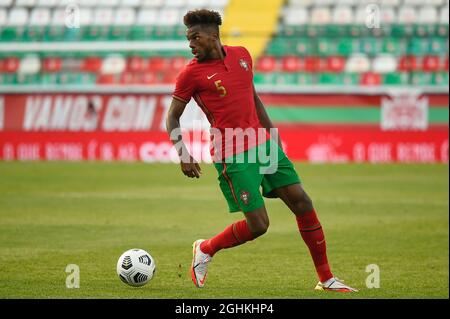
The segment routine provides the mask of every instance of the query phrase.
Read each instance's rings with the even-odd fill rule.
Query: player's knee
[[[296,199],[291,205],[293,207],[293,211],[295,215],[301,215],[305,213],[309,212],[313,210],[313,204],[311,198],[304,192],[303,191],[302,195],[297,198]]]
[[[269,227],[269,221],[267,220],[259,220],[259,221],[253,224],[251,228],[251,230],[255,238],[263,235],[266,233]]]

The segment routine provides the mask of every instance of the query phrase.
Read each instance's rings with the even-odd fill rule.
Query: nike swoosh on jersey
[[[213,78],[214,76],[218,74],[219,73],[216,73],[210,76],[207,76],[207,78],[208,80]]]

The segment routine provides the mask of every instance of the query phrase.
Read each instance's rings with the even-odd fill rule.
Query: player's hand
[[[199,165],[192,157],[191,160],[188,162],[181,162],[181,169],[184,175],[191,178],[199,178],[202,173]]]

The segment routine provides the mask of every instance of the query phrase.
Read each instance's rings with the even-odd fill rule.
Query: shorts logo
[[[243,59],[240,59],[239,62],[241,67],[243,68],[247,71],[249,71],[249,66],[247,62]]]
[[[243,189],[240,193],[240,197],[242,201],[245,205],[249,205],[248,204],[250,197],[250,196],[249,192],[248,192],[244,190]]]

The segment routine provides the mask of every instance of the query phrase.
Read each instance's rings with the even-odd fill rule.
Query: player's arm
[[[264,105],[260,99],[258,95],[254,86],[253,85],[254,99],[256,107],[257,115],[261,124],[266,130],[270,132],[270,129],[275,129],[275,128],[270,119],[265,109]],[[282,146],[281,140],[277,132],[277,143],[278,143],[281,148]]]
[[[180,158],[180,163],[183,174],[189,177],[194,178],[194,177],[199,178],[201,174],[201,170],[199,164],[195,160],[190,154],[185,145],[182,139],[181,131],[180,126],[180,118],[184,111],[187,104],[179,99],[173,98],[168,113],[166,120],[166,128],[172,142]]]

